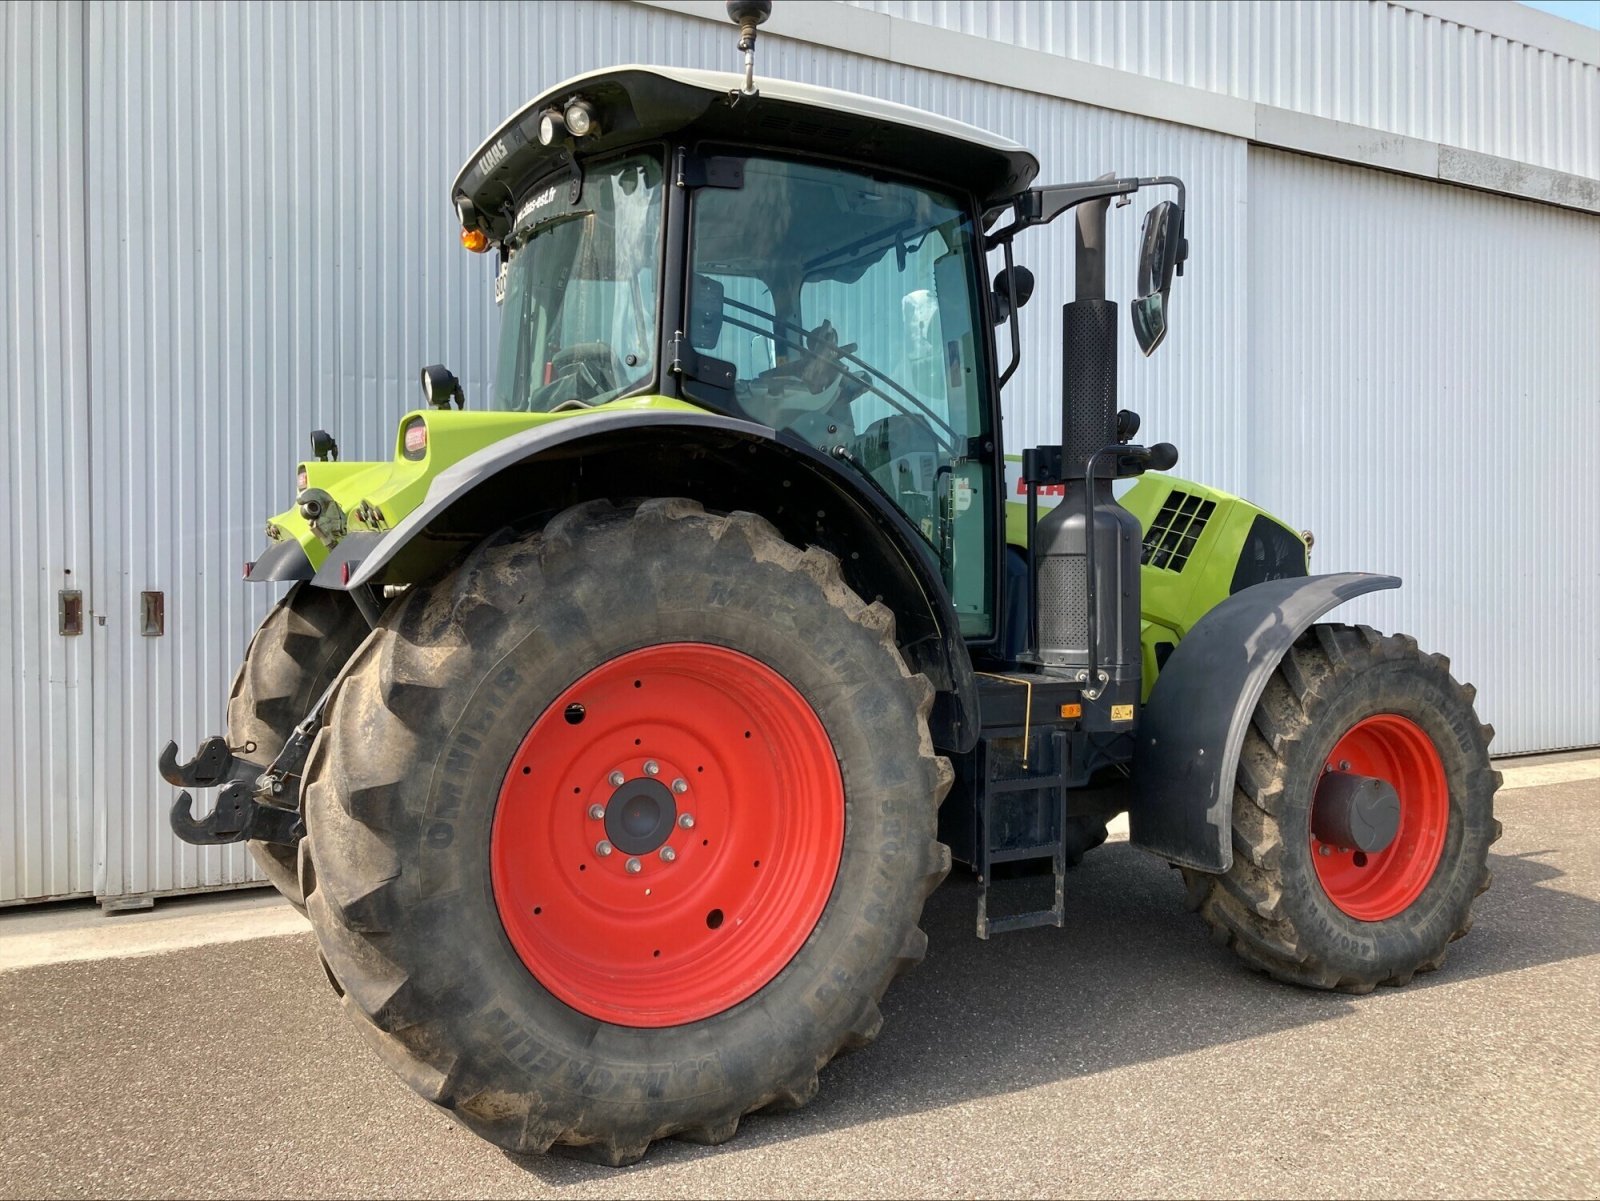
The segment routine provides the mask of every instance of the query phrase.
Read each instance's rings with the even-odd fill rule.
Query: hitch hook
[[[204,741],[190,762],[179,764],[176,742],[168,741],[159,758],[159,772],[167,782],[182,788],[208,788],[250,778],[260,773],[260,767],[237,758],[224,736],[211,736]],[[252,744],[237,749],[248,751],[254,749]]]
[[[170,826],[181,840],[196,845],[220,845],[249,840],[273,842],[293,846],[305,835],[304,823],[299,812],[259,804],[241,782],[234,781],[220,794],[210,815],[198,820],[193,817],[193,797],[187,790],[180,792],[170,812]]]

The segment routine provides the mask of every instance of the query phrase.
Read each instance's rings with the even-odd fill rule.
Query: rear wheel
[[[926,941],[917,924],[925,896],[948,870],[948,851],[934,839],[936,808],[952,777],[927,735],[932,686],[907,670],[894,644],[891,614],[848,590],[831,555],[796,549],[754,515],[710,516],[688,501],[660,500],[621,510],[599,501],[566,511],[540,534],[489,542],[449,577],[397,604],[344,678],[308,767],[309,909],[328,968],[349,1012],[385,1060],[419,1092],[483,1136],[520,1152],[570,1144],[607,1163],[630,1162],[661,1136],[721,1142],[752,1108],[801,1105],[816,1092],[818,1068],[841,1049],[870,1042],[881,1024],[877,1003],[891,978],[921,958]]]
[[[350,598],[344,593],[314,587],[299,582],[273,607],[254,635],[232,685],[228,707],[228,741],[240,758],[265,768],[277,756],[293,730],[336,677],[370,631]],[[305,909],[298,877],[297,847],[251,840],[247,846],[269,880],[296,908]]]
[[[1219,876],[1185,869],[1190,899],[1222,942],[1278,980],[1362,993],[1379,984],[1406,984],[1416,972],[1440,967],[1448,943],[1468,932],[1473,899],[1489,886],[1488,848],[1501,832],[1492,807],[1499,776],[1489,765],[1487,748],[1493,732],[1475,717],[1472,689],[1455,681],[1443,656],[1422,655],[1409,637],[1383,637],[1365,627],[1318,625],[1299,639],[1267,686],[1244,741],[1233,805],[1233,865]]]

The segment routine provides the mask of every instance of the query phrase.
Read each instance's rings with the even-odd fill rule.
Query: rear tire
[[[1488,848],[1501,834],[1492,803],[1500,778],[1487,759],[1492,728],[1477,721],[1472,687],[1456,683],[1443,656],[1422,654],[1409,636],[1384,637],[1366,627],[1316,625],[1298,640],[1269,682],[1244,740],[1232,810],[1233,866],[1218,876],[1184,869],[1190,907],[1199,911],[1218,941],[1276,980],[1361,994],[1380,984],[1401,985],[1443,963],[1447,944],[1470,930],[1472,902],[1489,885]],[[1354,770],[1388,780],[1399,791],[1401,828],[1389,849],[1360,857],[1317,842],[1312,831],[1312,802],[1321,776],[1349,758],[1362,758]]]
[[[337,676],[370,631],[348,595],[299,582],[273,607],[254,635],[232,685],[228,707],[228,742],[240,759],[264,767],[272,763],[296,725]],[[298,849],[283,844],[249,841],[249,850],[272,884],[302,913],[305,908],[298,877]]]
[[[308,908],[328,970],[347,1012],[383,1059],[420,1094],[475,1132],[514,1152],[543,1151],[556,1143],[613,1166],[634,1161],[663,1136],[715,1144],[731,1137],[744,1113],[767,1106],[795,1107],[811,1099],[819,1071],[841,1049],[864,1045],[878,1034],[878,1001],[891,979],[922,958],[927,939],[917,926],[925,898],[949,866],[948,849],[935,840],[936,810],[953,777],[948,762],[934,754],[926,723],[934,693],[925,677],[910,674],[893,641],[893,615],[863,602],[844,584],[836,560],[820,550],[801,552],[751,513],[712,516],[683,499],[616,509],[605,501],[566,510],[538,534],[492,538],[432,587],[416,588],[387,615],[340,685],[307,769]],[[718,816],[719,755],[731,761],[763,745],[765,700],[748,691],[750,714],[709,728],[716,676],[701,677],[691,664],[739,661],[775,674],[819,722],[832,755],[806,757],[840,784],[832,817],[838,834],[820,893],[803,880],[783,895],[813,896],[821,916],[806,916],[801,904],[780,935],[794,942],[768,955],[768,900],[703,913],[703,900],[681,932],[694,945],[682,952],[639,943],[632,919],[642,925],[697,871],[806,875],[808,846],[828,855],[826,829],[789,859],[799,874],[744,849],[733,863],[716,851],[744,828],[805,809],[804,788],[786,772],[787,788],[728,789]],[[619,755],[640,783],[686,800],[659,827],[677,852],[623,847],[609,809],[622,806],[608,771]],[[743,948],[754,963],[742,997],[717,993],[720,945]],[[636,665],[687,652],[694,704]],[[589,987],[593,966],[615,963],[616,987],[609,996]],[[694,958],[697,970],[677,972],[671,956]],[[665,1000],[652,1012],[647,1004],[652,980]],[[705,756],[680,750],[692,739],[708,748]]]

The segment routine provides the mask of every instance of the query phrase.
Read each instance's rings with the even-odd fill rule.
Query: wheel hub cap
[[[626,782],[614,792],[606,806],[605,829],[609,840],[617,850],[630,855],[641,855],[655,852],[665,843],[676,826],[677,808],[671,791],[659,781],[645,776]]]
[[[843,781],[831,741],[811,705],[783,676],[751,656],[707,643],[672,643],[629,652],[589,672],[551,701],[513,754],[497,800],[490,849],[493,897],[511,946],[537,980],[567,1005],[592,1017],[619,1025],[657,1027],[693,1022],[724,1011],[764,988],[793,958],[822,917],[839,867],[845,826]]]
[[[1392,843],[1399,829],[1400,803],[1396,789],[1385,780],[1343,771],[1324,773],[1318,785],[1313,804],[1312,827],[1315,837],[1323,843],[1371,853],[1383,851]]]

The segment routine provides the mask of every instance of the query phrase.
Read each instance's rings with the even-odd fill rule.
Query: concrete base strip
[[[36,912],[18,912],[0,917],[0,972],[58,963],[154,955],[210,944],[309,932],[308,921],[275,894],[223,901],[210,899],[176,902],[140,914],[104,915],[96,908],[81,906]]]
[[[1600,758],[1584,758],[1520,765],[1510,762],[1502,762],[1495,764],[1502,774],[1501,792],[1531,787],[1568,783],[1586,780],[1600,780]]]

